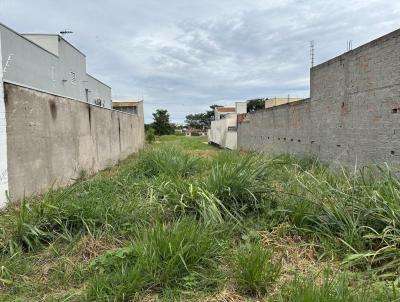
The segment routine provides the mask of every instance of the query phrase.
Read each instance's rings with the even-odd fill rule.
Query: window
[[[231,127],[228,127],[228,131],[231,132],[236,132],[237,131],[237,127],[233,126],[229,126]]]

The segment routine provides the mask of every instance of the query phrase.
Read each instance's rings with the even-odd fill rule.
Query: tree
[[[167,110],[161,109],[157,109],[155,113],[152,114],[153,116],[154,121],[151,126],[154,130],[156,135],[165,135],[174,133],[174,128],[173,124],[170,123],[169,118],[169,114]]]
[[[206,113],[199,113],[195,114],[190,114],[186,116],[186,118],[185,123],[186,123],[188,127],[198,129],[203,129],[208,127],[208,122]]]
[[[265,109],[265,101],[269,99],[267,98],[257,98],[259,99],[255,99],[247,100],[247,112],[253,112],[258,110]]]
[[[214,115],[214,109],[217,107],[222,107],[218,105],[213,105],[209,107],[212,110],[208,110],[204,113],[200,113],[192,114],[187,115],[186,118],[185,122],[188,127],[192,128],[201,129],[205,129],[210,128],[211,124],[212,119],[213,121]]]

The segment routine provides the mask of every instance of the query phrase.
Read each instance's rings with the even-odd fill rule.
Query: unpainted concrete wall
[[[265,111],[248,114],[246,120],[238,125],[238,145],[241,150],[258,150],[270,153],[287,153],[315,155],[324,161],[348,166],[387,162],[391,164],[400,164],[400,29],[311,69],[311,99],[266,109]]]
[[[3,70],[1,53],[1,31],[0,33],[0,208],[6,205],[7,199],[8,184],[7,163],[7,147],[6,126],[6,122],[5,107],[3,85]]]
[[[82,170],[90,174],[115,164],[143,147],[144,137],[143,107],[141,102],[137,116],[95,106],[65,98],[10,84],[5,83],[7,134],[9,192],[12,199],[17,200],[30,195],[46,192],[52,185],[56,187],[72,184],[79,176]]]

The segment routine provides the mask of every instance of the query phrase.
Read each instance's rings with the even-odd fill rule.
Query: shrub
[[[223,203],[226,208],[232,212],[245,213],[249,211],[253,211],[259,208],[262,195],[270,191],[268,182],[266,181],[268,173],[269,163],[264,157],[258,155],[248,154],[243,154],[239,158],[235,152],[233,155],[229,155],[225,158],[220,156],[211,162],[212,166],[204,182],[204,188],[211,193]]]
[[[142,152],[138,159],[137,169],[147,177],[154,177],[161,174],[166,175],[171,178],[180,177],[186,177],[194,174],[199,171],[200,165],[200,160],[184,152],[180,149],[176,148],[160,147],[162,148],[152,148]]]
[[[270,286],[275,282],[280,275],[281,269],[281,264],[272,260],[272,252],[263,248],[263,247],[258,244],[248,244],[241,247],[237,253],[234,262],[234,279],[241,292],[248,294],[265,294]]]
[[[147,129],[145,133],[145,139],[148,144],[152,144],[155,140],[155,130],[151,127]]]

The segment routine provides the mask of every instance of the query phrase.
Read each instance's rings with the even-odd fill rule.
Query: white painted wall
[[[8,190],[8,183],[7,162],[7,147],[6,124],[5,106],[4,97],[3,72],[2,56],[1,47],[1,31],[0,34],[0,208],[4,207],[7,202],[7,198],[6,193]]]
[[[208,141],[218,145],[223,148],[234,150],[238,149],[237,148],[237,131],[228,131],[228,127],[237,127],[237,115],[234,113],[226,115],[224,118],[211,122],[211,127],[208,133]]]
[[[12,83],[57,95],[71,98],[86,102],[86,90],[88,90],[89,103],[95,104],[96,99],[101,99],[106,108],[111,109],[111,88],[100,81],[90,76],[86,72],[86,59],[85,55],[72,45],[61,37],[57,35],[31,35],[23,36],[4,25],[0,23],[0,30],[2,37],[2,47],[3,77],[4,82]]]
[[[247,113],[247,102],[235,102],[236,114],[240,114]]]
[[[59,46],[58,35],[54,34],[50,35],[51,34],[45,35],[47,34],[23,34],[21,35],[25,37],[44,48],[45,49],[57,56],[59,56]]]

